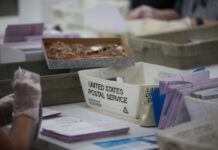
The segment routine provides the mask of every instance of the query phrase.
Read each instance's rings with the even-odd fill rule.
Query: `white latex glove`
[[[9,94],[11,95],[8,95],[0,99],[0,126],[3,126],[11,123],[12,122],[12,118],[13,106],[14,94]]]
[[[144,5],[143,5],[141,6],[140,6],[131,11],[128,17],[129,20],[136,19],[148,18],[152,18],[154,17],[153,14],[153,10],[154,8]]]
[[[15,73],[14,76],[14,89],[15,99],[13,104],[13,108],[14,114],[15,117],[23,114],[31,117],[36,120],[38,119],[39,110],[39,106],[41,98],[41,92],[40,79],[40,75],[39,75],[35,73],[24,70],[23,70],[19,68]]]

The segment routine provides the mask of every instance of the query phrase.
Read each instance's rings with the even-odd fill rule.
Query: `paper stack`
[[[104,149],[105,150],[146,150],[157,149],[158,147],[157,142],[156,135],[152,134],[153,135],[149,135],[143,136],[135,137],[120,139],[113,140],[107,141],[95,142],[94,144]]]
[[[64,32],[51,33],[53,32],[48,30],[44,31],[44,24],[42,23],[34,23],[32,24],[18,24],[8,25],[5,31],[4,40],[4,44],[9,43],[16,43],[23,42],[24,45],[26,41],[27,42],[36,42],[38,41],[41,45],[41,39],[44,38],[76,38],[80,37],[80,34],[76,33],[62,33]],[[44,32],[46,33],[44,34],[42,33]]]
[[[191,112],[198,111],[193,107],[188,107],[189,108],[187,111],[187,107],[184,102],[184,96],[187,95],[191,95],[197,97],[195,98],[209,99],[213,101],[218,101],[217,99],[218,95],[217,92],[218,82],[218,78],[209,79],[209,71],[205,70],[202,71],[194,72],[190,74],[175,78],[171,78],[167,80],[161,81],[159,83],[159,91],[156,91],[152,93],[152,98],[155,117],[158,128],[163,129],[168,128],[172,126],[180,123],[185,122],[190,120],[190,116],[193,116],[189,113]]]
[[[4,42],[4,43],[17,42],[21,42],[28,41],[28,38],[31,37],[35,37],[42,36],[44,27],[44,24],[42,23],[37,23],[35,24],[22,24],[12,25],[8,25],[5,31]]]
[[[43,108],[43,116],[42,114],[43,119],[48,119],[58,117],[61,115],[61,112],[59,111],[46,108]]]
[[[62,117],[58,118],[45,120],[42,123],[42,129],[41,134],[45,136],[49,136],[50,137],[67,143],[85,140],[109,136],[121,135],[122,134],[127,134],[129,130],[129,127],[112,121],[104,121],[100,120],[96,121],[89,121],[71,117]]]

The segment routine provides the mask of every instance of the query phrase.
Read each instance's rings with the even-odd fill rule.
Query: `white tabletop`
[[[92,143],[97,142],[104,141],[134,137],[143,136],[156,133],[159,130],[156,128],[151,128],[140,127],[138,123],[136,122],[130,121],[123,118],[117,117],[116,119],[115,115],[110,115],[100,112],[95,111],[86,106],[87,105],[83,102],[81,103],[76,103],[61,105],[46,107],[47,108],[57,110],[62,112],[62,116],[70,116],[82,119],[89,120],[100,120],[98,119],[106,120],[117,121],[129,126],[130,128],[129,133],[125,135],[123,135],[111,137],[100,138],[86,141],[70,143],[66,143],[44,136],[40,134],[37,143],[33,144],[33,147],[37,149],[44,149],[48,150],[53,149],[51,150],[62,149],[70,149],[77,150],[75,149],[84,150],[97,150],[102,148]]]
[[[156,128],[149,128],[141,127],[138,125],[140,124],[135,121],[131,121],[124,118],[119,117],[113,114],[97,111],[95,111],[87,106],[84,102],[80,103],[76,103],[61,105],[46,107],[47,108],[56,110],[61,112],[63,116],[70,116],[86,120],[97,120],[101,119],[104,120],[108,120],[119,121],[129,126],[130,128],[129,134],[125,135],[96,139],[86,141],[70,143],[65,143],[42,135],[39,135],[39,139],[36,144],[33,145],[38,149],[44,149],[48,150],[50,149],[54,150],[59,149],[74,149],[87,150],[85,149],[91,150],[95,150],[102,149],[94,144],[93,145],[94,142],[107,141],[111,140],[127,138],[132,137],[143,136],[156,133],[159,130]],[[211,76],[210,75],[211,78],[218,77],[218,66],[217,64],[215,65],[211,65],[206,67],[206,69],[210,70]],[[189,71],[193,70],[195,69],[189,69]]]

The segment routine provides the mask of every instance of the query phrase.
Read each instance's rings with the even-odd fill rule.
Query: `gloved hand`
[[[13,104],[13,108],[14,116],[18,116],[23,114],[31,117],[36,120],[38,119],[39,110],[39,106],[41,98],[41,94],[40,77],[38,74],[27,71],[19,68],[15,73],[14,76],[14,89],[15,99]]]
[[[154,8],[144,5],[140,6],[131,11],[128,17],[129,20],[137,19],[148,18],[155,18],[154,14],[155,10]]]
[[[14,94],[9,94],[11,95],[8,95],[0,99],[0,127],[4,126],[11,123],[12,121],[12,116],[13,106]]]

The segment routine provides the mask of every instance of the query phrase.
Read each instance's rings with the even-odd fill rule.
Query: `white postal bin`
[[[217,116],[218,114],[218,101],[203,100],[198,98],[196,98],[192,97],[188,95],[183,97],[185,98],[184,99],[186,106],[187,109],[191,120],[201,119],[206,118],[212,116]]]
[[[78,71],[79,76],[86,102],[88,106],[101,110],[121,115],[133,119],[139,119],[139,118],[143,119],[143,126],[154,126],[155,122],[151,97],[150,94],[154,89],[158,88],[159,80],[171,77],[179,76],[185,73],[185,71],[157,65],[142,62],[138,62],[133,66],[129,67],[115,68],[105,68],[85,70]],[[113,81],[110,79],[115,79],[120,77],[123,81]]]

